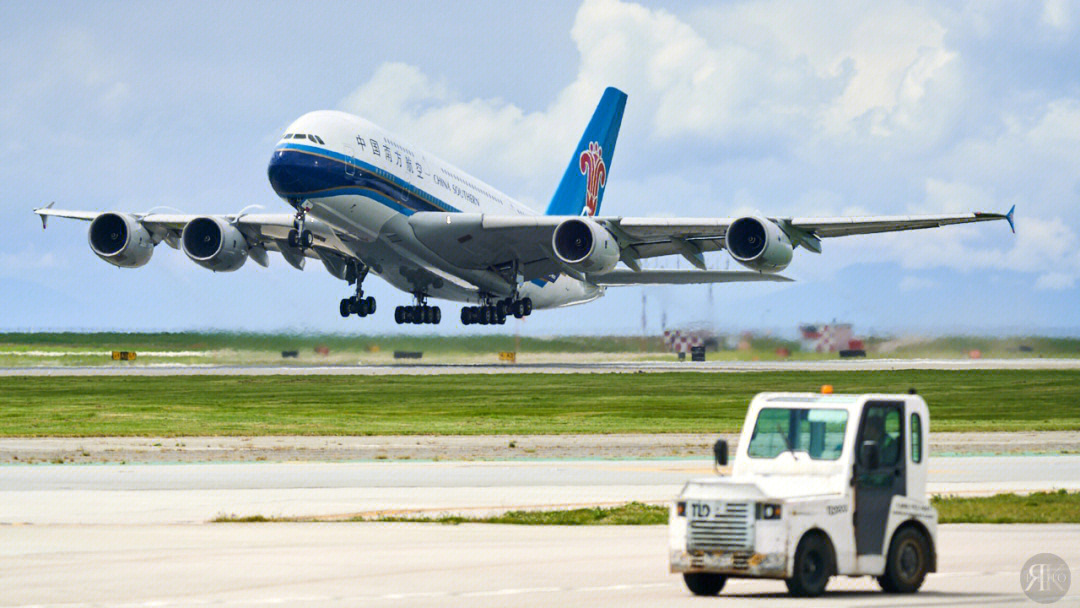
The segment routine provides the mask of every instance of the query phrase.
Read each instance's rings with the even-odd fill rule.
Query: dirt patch
[[[0,439],[0,463],[149,463],[270,461],[275,462],[302,461],[407,460],[442,460],[453,461],[518,459],[711,458],[713,443],[720,437],[727,439],[733,453],[738,441],[738,435],[694,434],[613,434],[609,435],[361,436],[202,437],[161,438],[30,438]],[[933,433],[929,446],[931,454],[1007,454],[1040,453],[1057,454],[1080,453],[1080,432],[969,432],[965,433]]]

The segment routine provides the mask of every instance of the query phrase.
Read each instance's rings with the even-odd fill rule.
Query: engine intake
[[[787,267],[793,257],[793,246],[788,236],[774,222],[758,217],[744,217],[735,220],[728,228],[725,239],[726,247],[733,258],[740,263],[755,270],[767,272],[777,272]]]
[[[213,217],[200,217],[190,221],[184,228],[181,239],[184,252],[194,262],[215,272],[225,272],[238,270],[246,261],[249,253],[247,242],[243,234],[234,226],[219,218]]]
[[[100,214],[91,222],[88,233],[89,244],[93,252],[105,261],[119,267],[135,268],[145,265],[151,258],[155,244],[150,234],[138,220],[127,214],[110,212]]]
[[[553,249],[558,259],[579,272],[600,274],[609,272],[614,269],[620,259],[620,248],[615,238],[604,228],[594,221],[582,218],[571,218],[560,223],[553,232],[552,243]]]

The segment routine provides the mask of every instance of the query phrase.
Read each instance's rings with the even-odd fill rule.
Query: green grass
[[[985,497],[939,497],[932,499],[932,503],[938,510],[940,523],[1080,523],[1080,492],[1070,492],[1060,490],[1056,492],[1042,492],[1023,495],[1008,493]]]
[[[1080,523],[1080,492],[1043,492],[1026,495],[1002,494],[986,497],[935,497],[930,500],[939,513],[939,523]],[[478,523],[526,525],[662,525],[668,522],[668,507],[664,505],[647,505],[636,501],[620,506],[548,511],[513,511],[490,517],[443,516],[437,517],[411,516],[389,516],[373,518],[352,518],[338,521],[410,522],[448,524]],[[306,518],[269,518],[259,515],[239,517],[222,515],[212,520],[217,523],[239,523],[289,521],[314,521]]]
[[[147,436],[236,435],[507,434],[738,432],[751,396],[762,390],[815,391],[823,384],[832,384],[837,392],[905,392],[914,386],[930,405],[933,430],[1080,430],[1080,371],[978,371],[905,370],[899,371],[718,373],[433,375],[425,376],[206,376],[0,377],[0,436]]]
[[[660,505],[647,505],[636,501],[621,506],[607,507],[582,508],[567,510],[541,511],[512,511],[496,516],[482,517],[447,516],[435,517],[385,516],[372,519],[354,518],[345,521],[418,522],[448,524],[475,523],[525,525],[655,525],[668,523],[668,507]]]
[[[664,352],[662,337],[642,338],[638,336],[577,336],[542,338],[505,335],[460,336],[418,335],[267,334],[222,332],[218,333],[181,332],[139,333],[102,332],[96,333],[46,332],[42,333],[0,333],[0,351],[55,350],[132,350],[211,351],[225,349],[240,351],[262,351],[271,352],[296,349],[309,352],[317,346],[326,346],[333,352],[349,351],[364,352],[369,346],[376,345],[383,351],[406,350],[437,354],[492,354],[502,350],[513,350],[519,341],[522,352],[547,353],[600,352],[607,353],[638,352]]]

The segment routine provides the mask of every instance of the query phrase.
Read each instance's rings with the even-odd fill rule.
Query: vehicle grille
[[[707,519],[691,519],[688,523],[687,550],[694,550],[717,551],[715,550],[731,551],[743,549],[751,549],[753,545],[752,524],[754,515],[752,503],[727,503],[722,511],[715,513]]]

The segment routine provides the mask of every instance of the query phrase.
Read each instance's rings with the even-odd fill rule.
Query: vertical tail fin
[[[596,215],[599,211],[625,106],[627,95],[618,89],[609,87],[605,91],[593,115],[547,208],[546,215]]]

